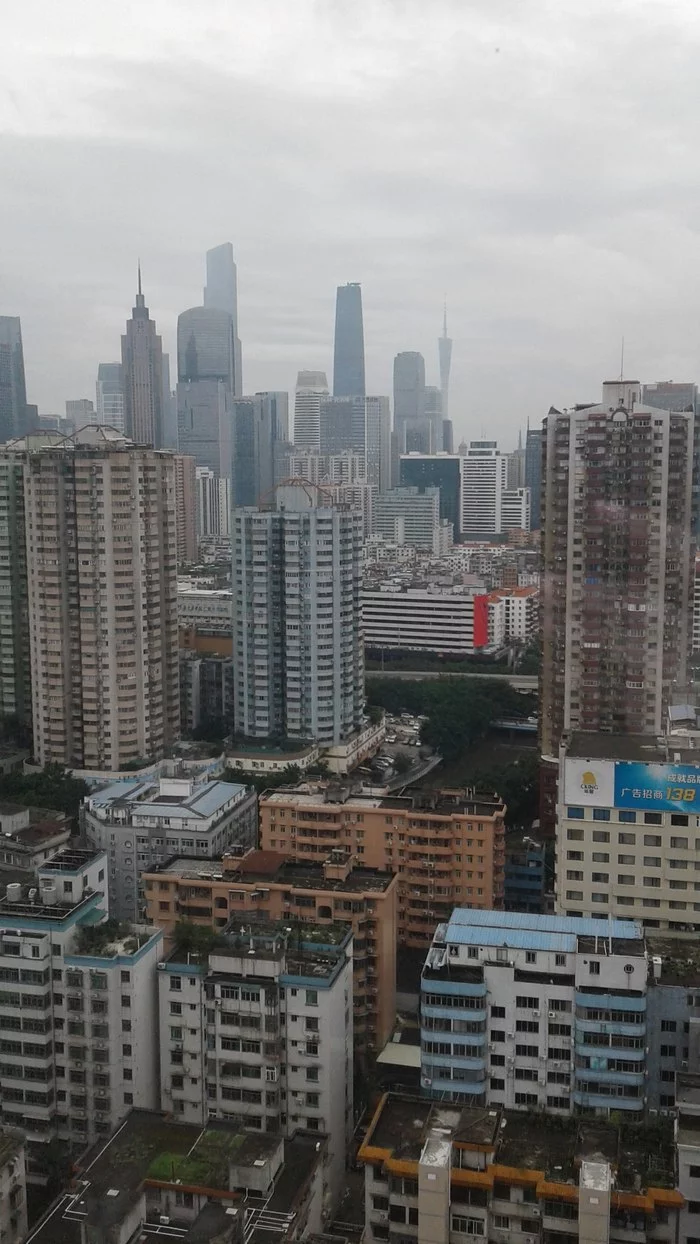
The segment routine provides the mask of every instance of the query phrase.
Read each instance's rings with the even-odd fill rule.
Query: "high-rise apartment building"
[[[28,727],[31,723],[31,672],[27,584],[26,537],[24,485],[25,440],[10,443],[0,448],[0,716],[17,716],[21,725]]]
[[[245,508],[233,510],[233,649],[236,687],[235,724],[237,733],[254,737],[287,736],[334,744],[347,740],[362,725],[364,692],[363,654],[360,627],[360,597],[362,514],[345,506],[326,504],[322,492],[310,485],[278,486],[272,510]]]
[[[206,251],[206,284],[203,297],[204,308],[220,310],[228,313],[232,319],[234,351],[234,369],[232,390],[233,396],[239,396],[243,393],[242,378],[242,351],[238,331],[237,268],[233,258],[233,246],[228,242]]]
[[[417,352],[403,352],[396,355],[393,370],[394,430],[397,435],[399,453],[414,451],[429,453],[438,448],[430,443],[430,427],[426,424],[425,409],[425,364],[423,356]]]
[[[0,316],[0,442],[3,443],[15,437],[23,435],[27,429],[27,403],[23,349],[20,318],[12,316]]]
[[[96,387],[96,417],[95,421],[99,424],[111,426],[122,433],[125,429],[124,396],[123,371],[121,363],[100,363],[98,367]]]
[[[297,378],[295,393],[294,424],[294,444],[296,449],[320,451],[320,409],[322,398],[330,396],[326,374],[319,371],[299,371]]]
[[[141,272],[139,266],[138,289],[131,319],[127,321],[126,332],[122,337],[122,371],[124,390],[124,425],[126,433],[135,444],[157,448],[163,445],[164,400],[163,387],[163,361],[162,341],[156,330],[156,324],[150,317],[141,286]]]
[[[181,454],[174,454],[175,472],[175,498],[176,512],[177,558],[178,565],[191,565],[197,561],[197,505],[196,482],[196,463],[194,458]]]
[[[333,848],[340,847],[354,855],[364,867],[395,870],[399,876],[398,944],[418,948],[428,947],[438,922],[448,920],[456,904],[477,909],[503,909],[505,807],[500,797],[472,790],[405,790],[399,795],[381,797],[354,794],[346,787],[322,786],[281,788],[267,792],[259,798],[260,849],[278,851],[300,860],[323,861]]]
[[[232,493],[234,506],[253,506],[262,504],[275,485],[275,468],[279,446],[287,444],[288,428],[288,394],[269,391],[252,396],[234,399],[232,406]]]
[[[525,475],[524,482],[530,493],[531,515],[531,530],[536,531],[540,530],[541,524],[541,501],[542,457],[542,429],[528,429],[526,434],[525,457]]]
[[[541,683],[541,744],[544,755],[556,756],[562,733],[574,730],[659,736],[673,695],[683,692],[691,633],[692,493],[694,417],[691,411],[672,412],[641,405],[638,383],[616,382],[604,385],[601,405],[564,411],[551,410],[545,422],[545,475],[542,493],[542,553],[543,661]]]
[[[357,283],[350,283],[337,288],[335,325],[333,393],[335,397],[365,396],[365,364],[361,286]]]
[[[461,463],[462,486],[461,509],[461,529],[464,540],[490,540],[502,531],[502,501],[507,489],[508,457],[500,453],[496,441],[470,441]]]
[[[55,444],[29,442],[25,470],[28,600],[35,760],[42,765],[52,762],[78,768],[120,770],[126,763],[159,756],[179,735],[178,650],[176,599],[177,546],[174,455],[136,446],[109,428],[93,427]]]

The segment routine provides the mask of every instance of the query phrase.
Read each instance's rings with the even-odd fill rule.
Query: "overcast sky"
[[[420,349],[435,383],[443,294],[447,294],[453,350],[451,410],[458,436],[492,433],[509,449],[527,417],[537,422],[549,406],[599,398],[599,380],[618,374],[622,333],[628,378],[700,380],[700,4],[695,0],[200,0],[6,0],[0,40],[0,313],[22,317],[29,398],[44,412],[62,411],[65,399],[93,395],[97,362],[116,359],[135,288],[137,255],[141,255],[147,301],[172,356],[177,313],[201,302],[205,249],[230,239],[237,259],[245,389],[292,388],[298,368],[325,368],[331,380],[335,286],[356,279],[363,286],[368,392],[390,392],[393,354]]]

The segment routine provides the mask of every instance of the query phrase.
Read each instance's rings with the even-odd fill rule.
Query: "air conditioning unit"
[[[432,1078],[425,1076],[421,1076],[421,1086],[427,1088],[432,1087]]]
[[[170,1226],[170,1216],[166,1215],[159,1215],[159,1225],[164,1226]]]
[[[548,1018],[551,1020],[557,1019],[558,1015],[558,1012],[551,1010],[548,1013]]]
[[[539,1009],[535,1009],[532,1013],[535,1018],[539,1018],[540,1017],[540,1013]]]

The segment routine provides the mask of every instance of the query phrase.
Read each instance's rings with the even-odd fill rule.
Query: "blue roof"
[[[445,940],[452,943],[562,951],[576,951],[578,937],[583,935],[630,940],[642,939],[642,928],[638,922],[612,919],[582,919],[574,917],[530,914],[456,908],[447,924]]]

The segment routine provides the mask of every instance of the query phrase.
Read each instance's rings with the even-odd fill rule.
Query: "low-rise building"
[[[526,643],[534,639],[538,631],[539,619],[539,590],[533,586],[526,587],[498,588],[489,593],[489,605],[501,602],[503,610],[503,641],[509,643],[514,641]]]
[[[700,882],[695,879],[700,845],[700,765],[692,761],[698,755],[687,736],[670,734],[665,741],[654,736],[629,736],[575,732],[563,740],[559,763],[556,844],[556,910],[573,916],[610,916],[640,920],[646,928],[700,931]]]
[[[365,1167],[365,1241],[375,1244],[396,1238],[456,1244],[475,1236],[502,1244],[541,1241],[545,1244],[601,1244],[634,1240],[639,1244],[691,1238],[678,1233],[684,1198],[676,1187],[676,1155],[671,1120],[645,1125],[574,1117],[565,1119],[433,1102],[390,1093],[381,1099],[358,1154]]]
[[[328,1136],[328,1178],[333,1201],[340,1197],[353,1127],[352,931],[345,925],[286,925],[284,921],[244,925],[235,920],[201,956],[176,946],[159,973],[161,1052],[161,1105],[183,1121],[203,1125],[213,1117],[224,1118],[249,1131],[281,1133],[291,1137],[299,1130]]]
[[[30,807],[3,801],[0,805],[0,866],[32,872],[64,846],[70,838],[71,824],[65,813],[47,809]]]
[[[332,848],[341,847],[367,867],[397,871],[399,878],[398,936],[401,944],[419,948],[428,946],[437,923],[448,919],[455,905],[469,905],[476,909],[503,909],[505,805],[499,797],[469,789],[439,790],[408,789],[400,795],[380,797],[353,793],[349,787],[330,783],[308,784],[268,791],[259,800],[261,849],[279,851],[300,860],[324,860]]]
[[[27,1214],[25,1139],[24,1133],[16,1129],[0,1128],[0,1240],[5,1244],[22,1244],[26,1240],[28,1223]]]
[[[141,926],[119,926],[107,919],[107,857],[105,852],[63,850],[39,868],[36,886],[9,885],[0,905],[0,1026],[2,1033],[2,1061],[0,1065],[0,1107],[2,1124],[21,1127],[27,1135],[30,1174],[37,1179],[45,1176],[41,1153],[49,1141],[59,1138],[75,1151],[110,1133],[135,1102],[151,1107],[158,1105],[156,971],[163,940],[162,930]]]
[[[438,585],[413,587],[389,580],[376,587],[363,586],[361,603],[365,648],[431,653],[436,655],[461,657],[490,650],[488,598],[486,594],[458,584],[445,588]]]
[[[155,872],[143,874],[147,919],[171,935],[179,919],[219,929],[225,927],[231,919],[244,923],[247,919],[319,924],[345,922],[354,930],[353,957],[354,1042],[357,1054],[381,1047],[388,1039],[394,1024],[396,1005],[396,954],[398,907],[397,901],[398,879],[394,872],[361,866],[342,847],[331,851],[323,862],[295,861],[277,852],[253,850],[239,858],[228,857],[211,861],[174,857]]]
[[[135,919],[141,908],[139,881],[142,874],[175,854],[193,855],[203,859],[219,858],[228,849],[244,850],[257,845],[257,796],[252,788],[234,783],[207,781],[200,783],[183,778],[138,779],[118,781],[88,796],[81,808],[80,817],[82,830],[88,843],[107,852],[109,861],[109,893],[110,911],[117,919]]]
[[[75,1184],[54,1203],[29,1236],[26,1244],[84,1244],[85,1240],[135,1244],[152,1239],[183,1244],[254,1244],[269,1244],[271,1236],[281,1244],[291,1244],[321,1230],[326,1221],[325,1184],[326,1138],[300,1132],[288,1140],[277,1134],[255,1135],[222,1121],[188,1124],[156,1111],[135,1108],[108,1140],[88,1150],[74,1165]]]

